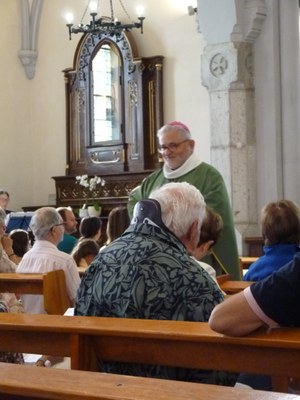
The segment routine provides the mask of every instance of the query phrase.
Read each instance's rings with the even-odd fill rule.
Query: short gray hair
[[[178,131],[183,139],[192,140],[192,136],[187,126],[180,122],[174,121],[174,122],[167,124],[163,126],[159,129],[157,133],[157,137],[159,138],[165,133],[169,131]]]
[[[197,188],[186,182],[175,182],[166,184],[152,192],[149,197],[156,200],[160,203],[161,209],[162,219],[165,225],[179,238],[187,234],[189,229],[193,222],[198,221],[199,225],[199,234],[206,210],[206,205],[203,196]]]
[[[48,237],[49,232],[53,226],[63,223],[62,218],[55,208],[51,207],[43,207],[37,210],[36,210],[32,218],[30,223],[30,227],[36,239],[40,240],[44,240]]]

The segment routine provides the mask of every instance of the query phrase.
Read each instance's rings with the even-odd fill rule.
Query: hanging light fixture
[[[81,24],[75,25],[72,23],[73,17],[70,13],[66,16],[67,20],[67,24],[69,35],[69,39],[71,40],[73,34],[81,33],[104,34],[108,34],[111,36],[120,36],[123,31],[128,31],[134,28],[139,28],[141,33],[143,33],[143,21],[146,18],[140,15],[138,17],[138,23],[133,21],[130,23],[124,24],[119,21],[114,15],[113,0],[110,0],[110,7],[111,17],[101,17],[97,20],[97,13],[99,1],[93,1],[89,0],[81,20]],[[91,9],[90,15],[93,19],[87,24],[83,24],[83,20],[89,7],[90,11]],[[131,20],[131,19],[122,1],[123,0],[118,0],[121,6],[127,17]],[[142,15],[142,11],[140,8],[140,12]]]

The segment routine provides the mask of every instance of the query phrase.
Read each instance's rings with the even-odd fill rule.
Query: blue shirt
[[[57,247],[59,250],[64,252],[70,254],[77,243],[78,241],[78,239],[71,235],[66,233],[64,233],[63,239],[57,246]]]
[[[247,272],[244,277],[243,281],[256,281],[261,280],[270,275],[289,262],[293,259],[295,255],[300,249],[298,245],[294,244],[276,244],[278,245],[265,246],[263,247],[264,255],[262,256],[250,266]]]

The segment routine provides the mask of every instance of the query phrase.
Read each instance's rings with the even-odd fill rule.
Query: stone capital
[[[229,42],[225,43],[215,44],[206,46],[201,59],[202,77],[202,83],[210,91],[218,90],[241,89],[246,89],[253,88],[253,44],[242,42]]]

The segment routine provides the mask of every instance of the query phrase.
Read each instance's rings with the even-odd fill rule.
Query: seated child
[[[98,254],[100,247],[96,240],[92,239],[80,239],[74,248],[71,254],[71,255],[74,259],[78,267],[88,267],[96,256]]]

